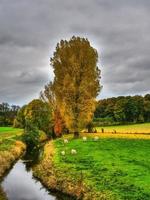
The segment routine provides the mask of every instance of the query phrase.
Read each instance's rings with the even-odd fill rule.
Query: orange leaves
[[[54,131],[56,136],[59,137],[62,135],[63,125],[63,121],[59,111],[60,110],[56,110],[54,113]]]

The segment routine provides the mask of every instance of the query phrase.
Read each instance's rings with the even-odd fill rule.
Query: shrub
[[[40,134],[38,128],[29,121],[26,121],[26,125],[23,136],[23,141],[26,143],[27,147],[28,150],[32,150],[38,148],[40,139]]]

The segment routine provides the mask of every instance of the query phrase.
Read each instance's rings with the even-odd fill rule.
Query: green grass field
[[[59,139],[54,142],[56,149],[56,155],[54,159],[55,166],[58,171],[60,170],[60,176],[64,176],[64,181],[66,177],[71,177],[72,180],[80,179],[82,170],[83,176],[83,181],[85,185],[92,189],[95,193],[100,191],[105,194],[108,199],[112,199],[137,200],[150,200],[150,139],[138,139],[108,138],[101,138],[97,141],[94,141],[91,137],[85,142],[81,140],[83,139],[69,140],[69,143],[64,145],[62,139]],[[76,149],[78,154],[74,155],[70,154],[71,149]],[[64,150],[66,152],[66,156],[62,156],[60,152]]]
[[[0,127],[0,137],[1,139],[6,137],[10,137],[8,136],[13,137],[14,135],[18,135],[22,134],[22,131],[24,130],[20,129],[11,127]]]
[[[141,124],[125,125],[110,126],[102,127],[96,127],[97,131],[100,132],[101,132],[103,127],[104,131],[105,132],[111,133],[115,131],[118,133],[150,133],[150,123],[143,123]]]
[[[0,127],[0,150],[6,150],[10,148],[10,147],[16,140],[17,139],[22,135],[23,131],[22,129],[18,129],[10,127]]]
[[[17,128],[9,127],[0,127],[0,133],[3,132],[11,132],[9,131],[13,132],[11,131],[17,131],[18,129]]]

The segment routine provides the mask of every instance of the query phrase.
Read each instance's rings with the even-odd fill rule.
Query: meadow
[[[18,129],[10,127],[0,127],[0,150],[9,150],[9,149],[14,143],[17,139],[19,139],[23,132],[23,130],[22,129]]]
[[[127,125],[122,125],[106,126],[96,127],[97,132],[102,132],[102,129],[104,129],[104,132],[109,133],[115,133],[113,132],[120,133],[135,133],[150,134],[150,123],[143,123],[139,124],[135,124]]]
[[[83,141],[82,138],[74,140],[75,139],[69,139],[69,143],[65,144],[62,139],[54,141],[55,150],[54,163],[55,168],[64,181],[68,179],[68,177],[76,182],[75,180],[82,181],[84,185],[88,188],[89,193],[91,192],[95,194],[93,198],[100,199],[100,192],[102,195],[102,199],[116,199],[149,200],[150,198],[150,136],[145,136],[145,139],[141,134],[141,138],[128,138],[128,135],[124,136],[124,138],[114,138],[109,135],[104,137],[99,134],[100,137],[98,141],[94,141],[93,136],[87,138],[87,141]],[[74,155],[71,154],[71,149],[75,149],[78,153]],[[65,155],[60,154],[63,151],[65,151]]]
[[[91,199],[116,200],[149,200],[150,198],[150,137],[149,133],[150,123],[145,124],[123,126],[103,127],[105,132],[101,133],[101,127],[98,127],[100,133],[81,133],[81,137],[78,139],[73,139],[73,135],[64,135],[62,138],[51,141],[46,145],[44,154],[46,156],[33,171],[35,176],[36,176],[50,188],[54,182],[50,182],[56,180],[58,184],[58,189],[62,190],[61,185],[67,188],[76,187],[78,191],[81,191]],[[17,139],[22,135],[23,131],[22,129],[16,129],[9,127],[0,127],[0,146],[1,158],[4,154],[3,153],[5,150],[7,157],[3,160],[5,161],[9,154],[7,152],[11,153],[10,149],[15,145]],[[64,139],[68,138],[69,143],[64,143]],[[76,154],[71,154],[72,149],[76,150]],[[83,137],[87,137],[87,141],[83,141]],[[95,137],[99,137],[97,141],[94,140]],[[62,151],[65,151],[65,155],[62,155]],[[41,133],[42,138],[46,137]],[[114,128],[115,127],[116,133],[113,132]],[[16,154],[16,158],[20,154]],[[53,178],[51,179],[50,173]],[[52,157],[52,160],[49,158]]]

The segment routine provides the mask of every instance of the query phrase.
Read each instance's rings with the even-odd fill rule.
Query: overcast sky
[[[90,41],[92,46],[98,50],[99,56],[99,65],[102,72],[102,81],[103,89],[99,97],[100,98],[122,95],[146,94],[150,92],[150,1],[146,0],[0,0],[0,102],[4,101],[15,104],[24,104],[33,99],[38,97],[39,93],[47,82],[53,79],[53,73],[49,65],[49,59],[53,52],[57,43],[62,39],[68,39],[74,35],[83,37],[87,37]]]

